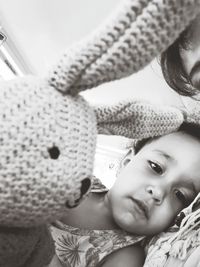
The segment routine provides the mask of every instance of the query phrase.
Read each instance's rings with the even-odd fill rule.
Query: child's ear
[[[120,169],[124,167],[131,161],[134,154],[133,148],[130,148],[125,156],[121,161],[120,165]]]

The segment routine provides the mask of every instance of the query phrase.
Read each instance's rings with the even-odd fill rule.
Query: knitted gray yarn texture
[[[119,135],[138,140],[151,137],[159,136],[176,131],[184,121],[188,119],[180,110],[175,107],[165,106],[156,104],[149,103],[143,100],[139,100],[126,101],[116,104],[108,106],[98,106],[94,107],[95,113],[97,118],[97,122],[98,132],[102,134]]]
[[[192,20],[200,11],[200,0],[130,0],[125,0],[119,7],[113,15],[90,36],[66,53],[59,62],[52,70],[50,74],[50,83],[59,90],[64,91],[70,90],[73,94],[78,91],[94,87],[103,83],[128,76],[141,69],[149,63],[172,43]]]
[[[96,122],[94,113],[85,100],[80,96],[73,97],[69,96],[64,96],[44,81],[33,77],[26,77],[3,83],[1,83],[0,98],[0,208],[0,226],[12,226],[16,227],[23,226],[30,227],[40,225],[54,220],[59,217],[65,212],[67,208],[76,205],[81,197],[82,180],[91,176],[95,149],[96,137]]]

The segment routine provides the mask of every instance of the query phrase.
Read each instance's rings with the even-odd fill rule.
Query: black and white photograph
[[[0,0],[0,267],[200,267],[200,0],[16,0]]]

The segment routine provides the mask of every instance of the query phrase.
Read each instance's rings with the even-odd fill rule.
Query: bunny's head
[[[65,95],[59,92],[46,81],[32,77],[26,77],[7,82],[1,84],[0,95],[0,212],[1,216],[0,221],[1,225],[29,226],[43,223],[59,218],[66,209],[76,206],[84,195],[88,192],[92,170],[96,138],[95,116],[86,101],[80,96],[75,96]]]

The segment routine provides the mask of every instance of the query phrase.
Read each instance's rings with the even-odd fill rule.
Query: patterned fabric
[[[200,202],[200,192],[190,206],[186,208],[180,213],[185,215],[179,217],[182,217],[180,223],[179,221],[180,226],[178,227],[174,226],[170,228],[167,232],[163,232],[156,236],[151,239],[147,247],[148,253],[145,262],[144,267],[162,267],[169,266],[168,260],[171,261],[174,257],[174,263],[177,259],[177,264],[184,264],[187,260],[190,255],[195,249],[200,247],[200,206],[199,208]]]
[[[76,228],[65,224],[59,221],[57,221],[51,225],[51,231],[53,238],[55,242],[56,253],[63,266],[70,267],[97,267],[99,263],[102,263],[108,255],[117,250],[137,243],[145,239],[143,236],[135,236],[128,233],[122,230],[89,230]],[[99,179],[94,179],[92,191],[96,193],[100,193],[108,191],[102,184]]]

